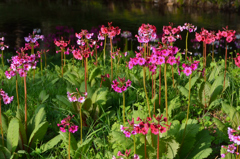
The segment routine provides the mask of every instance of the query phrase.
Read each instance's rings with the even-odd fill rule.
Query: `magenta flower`
[[[186,76],[190,76],[188,75],[192,74],[192,70],[191,67],[186,66],[183,71],[184,74],[185,72]]]
[[[0,92],[1,97],[2,96],[4,104],[10,104],[13,100],[13,96],[9,97],[7,93],[4,93],[6,92],[1,89]],[[0,100],[0,102],[1,102],[1,101]]]
[[[78,101],[80,103],[84,103],[85,99],[86,95],[87,97],[87,92],[83,93],[85,95],[83,96],[82,97],[78,90],[76,87],[77,92],[72,92],[74,93],[67,92],[67,96],[70,102],[74,102]]]
[[[122,78],[118,77],[120,81],[121,82],[117,82],[116,78],[113,82],[112,80],[113,84],[111,84],[112,89],[116,92],[119,93],[121,93],[127,90],[127,88],[131,86],[131,82],[129,79],[126,83],[125,80],[125,78]]]
[[[78,126],[73,124],[71,121],[71,120],[74,116],[75,115],[71,116],[73,117],[69,116],[68,117],[63,119],[61,122],[61,124],[57,124],[58,127],[60,127],[60,131],[65,132],[66,132],[66,127],[69,128],[69,132],[74,133],[78,130]]]

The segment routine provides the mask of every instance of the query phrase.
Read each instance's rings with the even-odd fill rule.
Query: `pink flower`
[[[189,76],[192,72],[192,71],[191,67],[186,66],[183,71],[186,75],[187,76]]]
[[[60,127],[60,131],[65,132],[67,131],[62,127]]]

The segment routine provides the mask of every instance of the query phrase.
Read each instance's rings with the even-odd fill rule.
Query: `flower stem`
[[[212,43],[212,62],[214,62],[214,43]]]
[[[147,155],[146,142],[146,134],[145,137],[145,143],[144,147],[145,153],[145,159],[147,159]]]
[[[173,88],[175,88],[174,79],[174,68],[172,64],[171,69],[172,67],[172,76]]]
[[[17,73],[16,76],[16,92],[18,105],[18,109],[20,109],[19,101],[18,90],[18,86]]]
[[[27,94],[26,81],[26,74],[24,77],[24,84],[25,98],[25,130],[27,134]]]
[[[70,149],[71,139],[71,135],[69,130],[69,140],[68,151],[68,159],[71,159],[70,153]],[[69,129],[69,125],[68,128]]]
[[[66,56],[64,52],[64,67],[66,63],[65,64],[66,60]]]
[[[145,81],[146,77],[146,69],[144,65],[143,68],[143,81],[144,89],[147,101],[148,110],[149,114],[149,117],[151,117],[150,108],[148,97],[146,87]]]
[[[125,127],[125,92],[123,92],[123,123]]]
[[[104,68],[105,66],[105,61],[106,57],[105,53],[106,47],[106,36],[105,34],[104,46],[104,50],[103,48],[104,52],[104,56],[103,54],[104,58],[103,56],[104,62]]]
[[[134,154],[136,154],[136,146],[135,139],[135,135],[133,135],[134,143]]]
[[[159,65],[159,108],[160,110],[161,100],[161,65]]]
[[[46,52],[44,50],[45,60],[45,68],[47,68],[47,61]]]
[[[184,134],[183,132],[183,137],[181,145],[182,145],[184,140],[185,136],[186,129],[189,116],[189,112],[190,102],[190,97],[191,93],[190,95],[191,91],[191,78],[192,74],[190,74],[189,83],[189,92],[188,103],[187,114],[187,118],[185,123]]]
[[[3,132],[2,123],[1,110],[1,94],[0,96],[0,125],[2,138],[2,146],[4,146],[4,139]]]
[[[188,33],[187,31],[186,38],[186,45],[185,56],[185,60],[187,60],[188,47],[187,43],[188,45]]]
[[[111,59],[111,81],[113,81],[113,67],[112,54],[112,39],[110,37],[110,39],[111,51],[110,49],[111,53],[110,51]]]
[[[157,134],[157,159],[159,159],[159,134]]]
[[[80,102],[79,108],[80,122],[81,129],[80,132],[80,141],[82,145],[82,115],[81,111],[82,107],[82,104]]]
[[[96,67],[98,62],[97,59],[97,47],[95,45],[95,49],[96,59]]]
[[[41,73],[41,77],[43,75],[42,72],[42,56],[41,54],[40,61]]]
[[[87,61],[86,57],[84,60],[85,70],[85,92],[87,92],[87,63],[86,59]]]
[[[206,57],[207,59],[206,54],[206,44],[207,43],[203,42],[203,58],[204,56],[203,60],[204,64],[203,65],[203,69],[205,69],[204,76],[204,80],[206,83],[206,68],[205,70],[206,66],[206,59],[207,61]]]
[[[61,67],[62,73],[62,78],[63,76],[63,51],[61,51],[61,65],[62,69]]]
[[[3,49],[2,51],[2,65],[4,68],[4,60],[3,53]]]
[[[225,51],[225,66],[224,79],[223,89],[224,91],[225,85],[226,74],[227,68],[227,40],[225,43],[225,48],[226,46]]]
[[[168,123],[168,107],[167,94],[167,79],[166,75],[167,77],[166,73],[167,67],[167,63],[165,63],[164,70],[164,74],[165,88],[165,107],[166,111],[167,125]]]

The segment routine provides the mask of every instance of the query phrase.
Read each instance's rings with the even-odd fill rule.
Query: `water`
[[[72,29],[73,33],[82,31],[80,29],[86,29],[90,30],[92,27],[96,27],[100,25],[107,25],[108,22],[113,22],[113,26],[118,26],[123,30],[129,30],[135,35],[142,23],[147,23],[157,26],[157,33],[161,33],[163,25],[167,25],[172,22],[176,25],[182,25],[186,22],[188,22],[198,26],[198,33],[201,27],[212,30],[217,30],[228,25],[229,29],[233,29],[240,33],[240,15],[236,13],[228,13],[215,10],[199,8],[179,8],[171,6],[162,5],[157,3],[147,3],[123,1],[113,2],[90,1],[82,2],[70,0],[66,1],[56,0],[52,2],[45,0],[38,0],[40,1],[29,2],[21,1],[21,3],[0,3],[0,32],[4,32],[5,39],[5,43],[10,45],[9,51],[15,52],[14,49],[24,46],[24,41],[23,37],[32,32],[34,28],[40,28],[45,36],[56,33],[56,26],[64,26]]]

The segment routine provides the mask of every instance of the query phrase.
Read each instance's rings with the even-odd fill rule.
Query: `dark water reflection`
[[[0,32],[6,33],[5,40],[6,38],[6,43],[10,45],[10,48],[18,48],[24,46],[23,37],[32,32],[33,28],[39,28],[42,30],[42,34],[47,35],[56,32],[56,26],[65,26],[74,30],[74,32],[80,32],[82,28],[90,30],[92,27],[96,27],[100,25],[107,25],[107,22],[113,22],[113,26],[118,26],[123,30],[128,30],[136,34],[139,26],[143,23],[148,23],[156,26],[158,34],[162,32],[162,26],[167,25],[171,22],[173,22],[177,25],[182,25],[186,22],[192,23],[200,28],[203,27],[207,29],[216,30],[221,29],[227,25],[232,29],[233,29],[240,33],[240,16],[236,13],[222,13],[224,12],[209,9],[195,8],[180,8],[154,3],[145,3],[124,1],[112,2],[90,1],[81,2],[72,0],[64,1],[56,0],[53,2],[49,0],[40,0],[36,1],[30,1],[23,4],[24,0],[18,3],[0,3]]]

